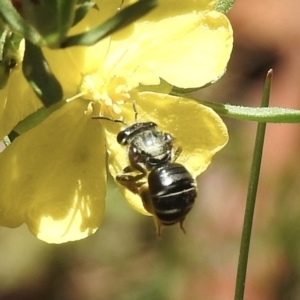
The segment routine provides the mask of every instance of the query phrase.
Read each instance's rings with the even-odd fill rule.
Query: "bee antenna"
[[[138,111],[137,113],[136,103],[134,99],[132,103],[133,104],[133,108],[135,115],[135,123],[137,123],[137,119]]]
[[[121,3],[118,8],[117,11],[120,11],[123,4],[124,4],[124,0],[122,0]]]
[[[91,119],[101,119],[111,121],[117,123],[121,123],[127,126],[127,124],[122,120],[115,119],[107,117],[101,116],[92,116]]]

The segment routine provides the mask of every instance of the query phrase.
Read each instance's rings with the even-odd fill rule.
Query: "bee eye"
[[[126,130],[122,131],[120,131],[117,136],[117,142],[122,145],[127,145],[128,141],[128,133],[127,135]]]

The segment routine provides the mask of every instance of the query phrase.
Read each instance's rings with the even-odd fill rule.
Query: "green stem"
[[[241,241],[239,258],[236,282],[235,296],[234,300],[240,300],[244,299],[244,293],[246,277],[248,259],[251,235],[254,211],[256,199],[257,190],[259,179],[260,170],[263,148],[266,125],[266,123],[259,123],[257,129],[256,139],[255,144],[250,178],[248,188],[247,200],[246,204],[242,234]],[[270,93],[272,77],[273,72],[270,70],[267,75],[264,88],[261,107],[267,107],[269,104]]]
[[[1,18],[6,22],[13,31],[18,33],[21,35],[26,39],[30,40],[33,44],[40,45],[44,45],[44,42],[42,38],[36,29],[31,26],[26,22],[24,20],[16,10],[13,6],[12,1],[8,0],[3,0],[1,1],[0,10],[0,18]]]
[[[275,107],[254,107],[238,106],[227,104],[223,104],[205,101],[201,100],[196,100],[202,104],[212,108],[214,110],[220,115],[236,119],[251,121],[263,122],[268,123],[300,123],[300,110],[291,109],[287,108]]]
[[[186,98],[192,99],[200,103],[213,109],[219,115],[227,117],[241,120],[261,122],[270,123],[300,123],[300,110],[287,108],[277,107],[254,107],[240,106],[228,104],[217,103],[203,100],[195,99],[192,97],[188,96],[188,93],[197,91],[199,89],[182,89],[174,87],[173,88],[170,95]]]

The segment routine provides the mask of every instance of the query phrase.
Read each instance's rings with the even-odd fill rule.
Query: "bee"
[[[125,186],[134,193],[139,193],[139,188],[143,183],[141,179],[146,178],[148,173],[154,168],[160,165],[170,162],[173,156],[173,147],[172,138],[170,134],[162,132],[157,129],[157,125],[153,122],[136,122],[134,124],[119,132],[117,136],[117,141],[119,144],[127,147],[127,154],[129,165],[123,170],[123,174],[117,175],[116,180],[121,184]],[[139,172],[139,174],[135,176],[128,174],[132,172]]]
[[[104,117],[91,117],[95,119],[104,119],[122,123],[127,126],[117,134],[117,142],[121,145],[127,147],[127,154],[129,165],[124,168],[122,173],[117,175],[115,179],[120,184],[124,186],[133,193],[139,195],[143,203],[144,207],[149,213],[153,214],[158,236],[161,236],[161,230],[162,226],[169,226],[178,223],[184,233],[183,222],[187,214],[192,208],[197,195],[197,186],[195,181],[187,169],[181,164],[175,162],[182,150],[180,147],[175,150],[173,144],[174,138],[168,133],[163,132],[159,130],[157,124],[153,122],[137,122],[137,112],[135,102],[133,102],[133,107],[135,114],[135,124],[128,126],[125,122]],[[135,171],[135,175],[131,174]]]
[[[161,230],[162,226],[169,226],[178,223],[180,224],[180,228],[185,232],[183,225],[186,216],[193,206],[197,195],[197,186],[195,181],[185,167],[181,164],[172,162],[167,163],[154,167],[150,172],[148,176],[148,184],[141,186],[139,194],[147,211],[153,214],[158,236],[161,236]]]

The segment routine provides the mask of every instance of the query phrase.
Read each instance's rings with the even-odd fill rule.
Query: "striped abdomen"
[[[197,194],[197,189],[195,180],[193,179],[191,175],[183,165],[176,163],[169,163],[153,169],[148,176],[149,194],[152,204],[153,212],[161,223],[163,225],[172,225],[179,222],[182,223],[185,217],[192,207],[195,201]]]

